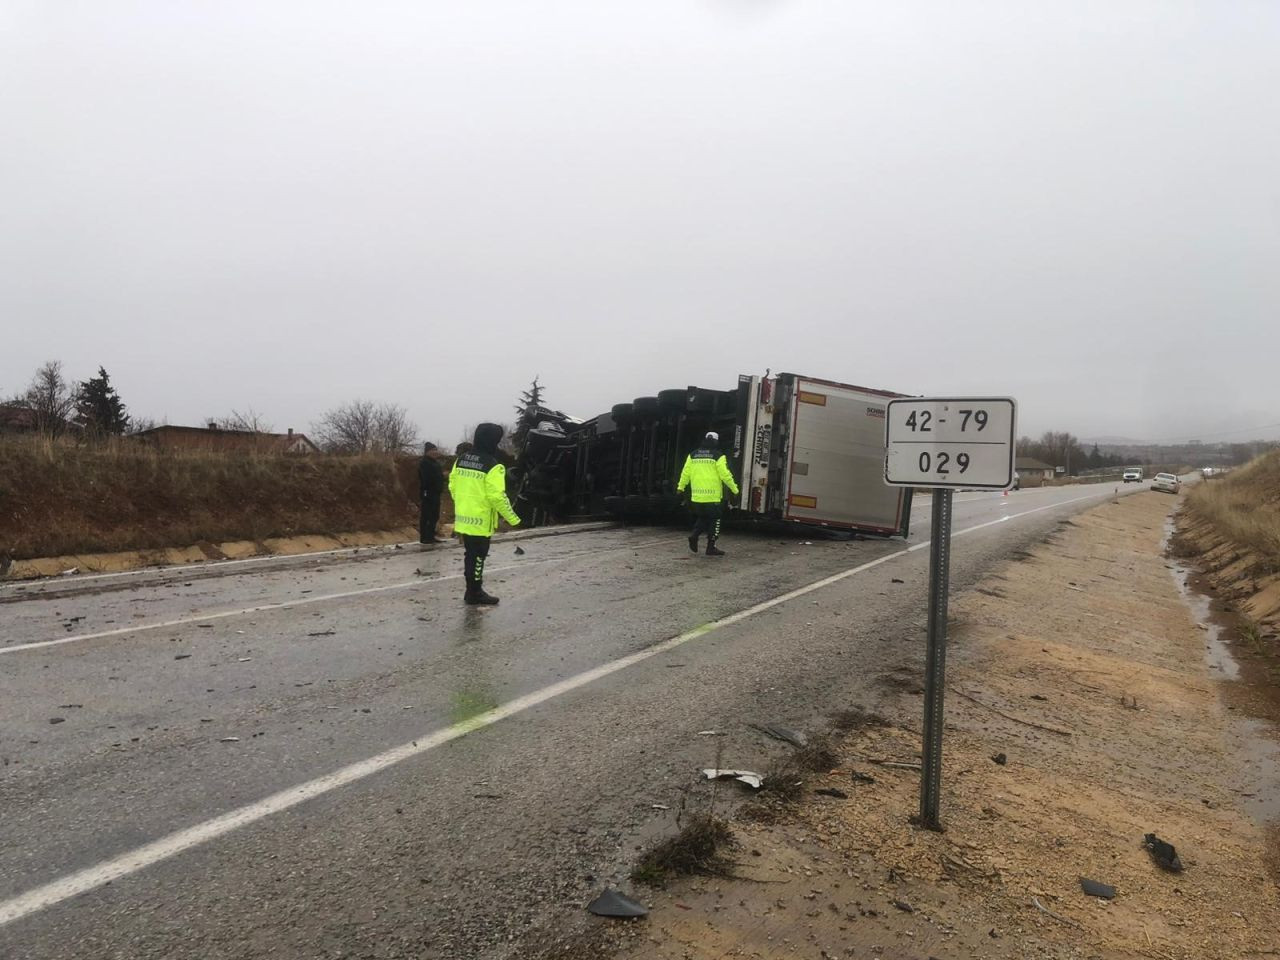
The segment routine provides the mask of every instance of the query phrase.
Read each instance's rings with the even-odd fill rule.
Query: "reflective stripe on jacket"
[[[512,527],[521,524],[507,496],[505,468],[494,456],[478,451],[472,451],[459,457],[449,475],[448,485],[455,509],[454,529],[457,534],[491,537],[497,527],[499,513]]]
[[[682,491],[687,487],[691,487],[691,500],[695,503],[713,503],[723,500],[723,489],[726,485],[735,495],[739,493],[739,489],[728,468],[726,457],[717,450],[703,447],[693,451],[686,460],[677,485],[677,490]]]

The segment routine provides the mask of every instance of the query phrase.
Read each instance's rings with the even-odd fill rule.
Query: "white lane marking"
[[[0,647],[0,655],[45,648],[71,643],[151,631],[196,623],[201,623],[257,613],[288,609],[324,602],[404,589],[463,578],[462,572],[429,577],[419,577],[414,580],[271,603],[245,608],[193,615],[152,623],[131,625],[108,630]],[[487,568],[488,573],[498,573],[526,567],[567,561],[587,556],[593,556],[671,542],[671,538],[666,537],[609,548],[578,551],[558,557],[532,559],[504,566]]]
[[[631,654],[577,674],[478,715],[297,786],[291,787],[202,823],[173,833],[116,857],[0,902],[0,927],[144,869],[152,865],[326,793],[368,777],[480,729],[516,715],[610,675],[670,651],[703,636],[926,547],[927,540],[816,581]],[[1008,520],[1095,498],[1097,494],[1047,505],[954,532],[953,536],[963,536]]]

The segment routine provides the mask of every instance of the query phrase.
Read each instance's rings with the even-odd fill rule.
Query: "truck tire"
[[[628,403],[621,403],[613,406],[611,410],[612,419],[617,423],[627,423],[634,417],[634,408],[632,404]]]
[[[657,396],[658,401],[663,410],[676,413],[685,411],[688,399],[688,391],[680,389],[667,389],[659,392]]]
[[[712,413],[715,408],[715,397],[707,392],[699,391],[689,393],[686,398],[687,408],[689,412],[698,413]]]
[[[637,416],[644,417],[650,417],[658,415],[661,411],[660,403],[657,397],[639,397],[634,400],[632,405]]]

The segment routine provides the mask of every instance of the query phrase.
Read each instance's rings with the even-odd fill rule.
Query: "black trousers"
[[[712,545],[719,538],[722,513],[722,502],[713,503],[693,503],[694,523],[692,534],[695,538],[705,533],[708,539],[708,544]]]
[[[435,539],[437,523],[439,519],[441,492],[423,491],[420,501],[420,543],[428,543]]]
[[[464,577],[468,590],[482,586],[485,560],[489,553],[491,538],[473,535],[459,535],[464,545]]]

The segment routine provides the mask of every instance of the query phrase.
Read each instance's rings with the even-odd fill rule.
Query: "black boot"
[[[696,533],[689,536],[688,541],[691,552],[697,555],[698,551],[698,543],[699,537]]]
[[[706,552],[706,556],[724,556],[725,552],[717,548],[714,541],[708,541]]]
[[[464,598],[464,602],[469,605],[498,605],[499,599],[490,595],[485,592],[480,584],[477,584],[468,588]]]

